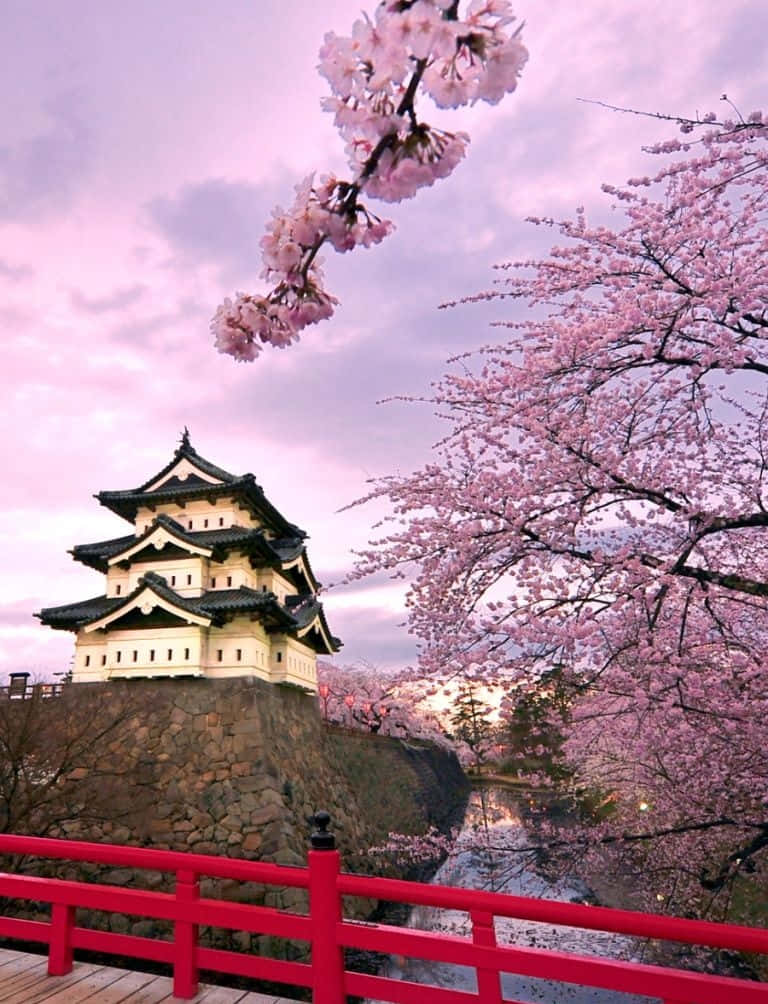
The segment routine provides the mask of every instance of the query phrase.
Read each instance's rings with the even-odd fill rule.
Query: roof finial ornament
[[[180,441],[180,445],[181,449],[186,449],[191,448],[190,443],[189,434],[189,430],[185,424],[182,436]]]

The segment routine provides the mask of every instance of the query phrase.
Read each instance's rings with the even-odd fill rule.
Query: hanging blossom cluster
[[[264,267],[260,276],[273,285],[266,295],[239,293],[219,306],[211,325],[217,349],[242,361],[254,361],[265,343],[283,348],[298,340],[303,327],[330,318],[338,301],[325,290],[318,252],[325,243],[342,252],[378,243],[393,230],[393,224],[376,216],[360,201],[363,194],[394,203],[406,199],[450,174],[465,155],[469,135],[441,130],[417,119],[415,103],[418,93],[426,93],[439,108],[454,108],[481,100],[495,104],[514,89],[527,57],[508,0],[471,0],[462,19],[459,15],[459,0],[386,0],[378,5],[373,21],[366,15],[356,21],[348,38],[328,33],[321,48],[319,69],[331,87],[332,95],[323,101],[344,140],[354,180],[310,176],[296,188],[296,197],[290,209],[276,208],[261,245]]]

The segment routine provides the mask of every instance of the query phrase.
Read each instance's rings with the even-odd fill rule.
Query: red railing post
[[[73,961],[72,932],[75,922],[75,907],[61,903],[53,903],[51,911],[51,932],[47,970],[49,975],[54,976],[66,975],[72,971]]]
[[[309,879],[309,903],[312,934],[312,955],[313,1004],[345,1004],[344,975],[345,965],[343,948],[338,945],[336,928],[342,919],[342,904],[337,885],[340,868],[340,855],[335,849],[335,837],[326,830],[331,818],[326,812],[317,812],[313,818],[318,829],[312,833],[310,840],[312,848],[308,855]]]
[[[502,1004],[502,997],[500,975],[498,971],[477,967],[476,971],[479,997],[483,1004]],[[495,933],[494,918],[491,913],[479,911],[471,911],[470,916],[472,927],[472,939],[474,944],[492,947],[496,947],[497,943]]]
[[[199,979],[197,961],[198,935],[198,924],[185,920],[177,920],[174,924],[173,992],[176,997],[186,1000],[190,1000],[197,996]],[[176,874],[176,882],[175,893],[177,902],[182,904],[196,902],[199,898],[199,886],[196,873],[188,870],[178,870]]]

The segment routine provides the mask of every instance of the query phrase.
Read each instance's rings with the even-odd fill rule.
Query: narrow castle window
[[[230,587],[232,586],[232,576],[227,576],[227,586]]]
[[[209,522],[207,518],[205,519],[204,520],[204,528],[208,528]]]
[[[189,574],[187,576],[187,585],[191,585],[192,583],[192,576],[193,575]]]
[[[121,662],[121,652],[119,649],[116,653],[116,662],[119,663]]]
[[[107,659],[106,655],[102,655],[101,658],[101,665],[105,667]]]
[[[223,517],[219,517],[219,519],[218,523],[219,527],[223,527],[224,525],[224,519]]]
[[[238,662],[242,661],[242,650],[237,648],[236,653],[236,658]]]
[[[137,650],[133,650],[132,655],[132,660],[134,663],[138,661],[138,652]]]
[[[167,661],[171,661],[173,657],[173,650],[168,648],[167,653]]]
[[[194,521],[190,520],[188,522],[188,529],[190,529],[190,531],[193,527],[193,522]]]
[[[173,575],[171,577],[171,585],[174,586],[175,586],[176,582],[176,577],[177,576]]]
[[[282,662],[282,652],[277,651],[276,656],[276,660],[278,663]]]
[[[190,656],[190,649],[185,647],[184,652],[184,656],[185,660],[189,660]]]
[[[85,665],[87,668],[90,664],[90,655],[86,655],[85,658]]]
[[[217,659],[220,663],[223,659],[223,650],[218,648],[217,653]]]
[[[155,659],[155,650],[151,648],[149,655],[149,659],[152,663]]]
[[[121,593],[121,586],[122,585],[118,584],[116,586],[116,595],[120,595]]]
[[[212,577],[211,580],[211,588],[215,589],[216,587],[216,577]]]

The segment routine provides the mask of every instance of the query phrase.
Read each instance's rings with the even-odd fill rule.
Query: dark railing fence
[[[749,928],[434,885],[342,873],[327,813],[316,813],[307,869],[190,853],[0,834],[0,853],[174,873],[176,890],[169,893],[0,872],[0,897],[50,904],[50,920],[41,922],[0,915],[0,937],[48,944],[48,974],[61,975],[71,972],[74,951],[80,949],[170,964],[175,996],[188,1001],[196,996],[200,969],[312,989],[314,1004],[343,1004],[348,993],[403,1004],[502,1004],[500,973],[509,973],[655,998],[666,1004],[768,1004],[768,984],[572,953],[497,944],[494,921],[497,916],[768,955],[768,930]],[[346,970],[344,954],[348,947],[472,967],[477,973],[477,994]],[[471,918],[471,938],[343,919],[343,897],[362,897],[464,911]],[[303,914],[200,896],[201,876],[309,890],[309,913]],[[202,925],[308,942],[311,950],[309,963],[288,961],[200,946],[197,932]],[[78,927],[77,908],[171,921],[172,938],[163,940]]]
[[[7,685],[0,687],[0,694],[15,700],[22,700],[34,697],[50,698],[60,695],[65,684],[60,682],[52,683],[29,683],[30,672],[9,672],[9,681]]]

